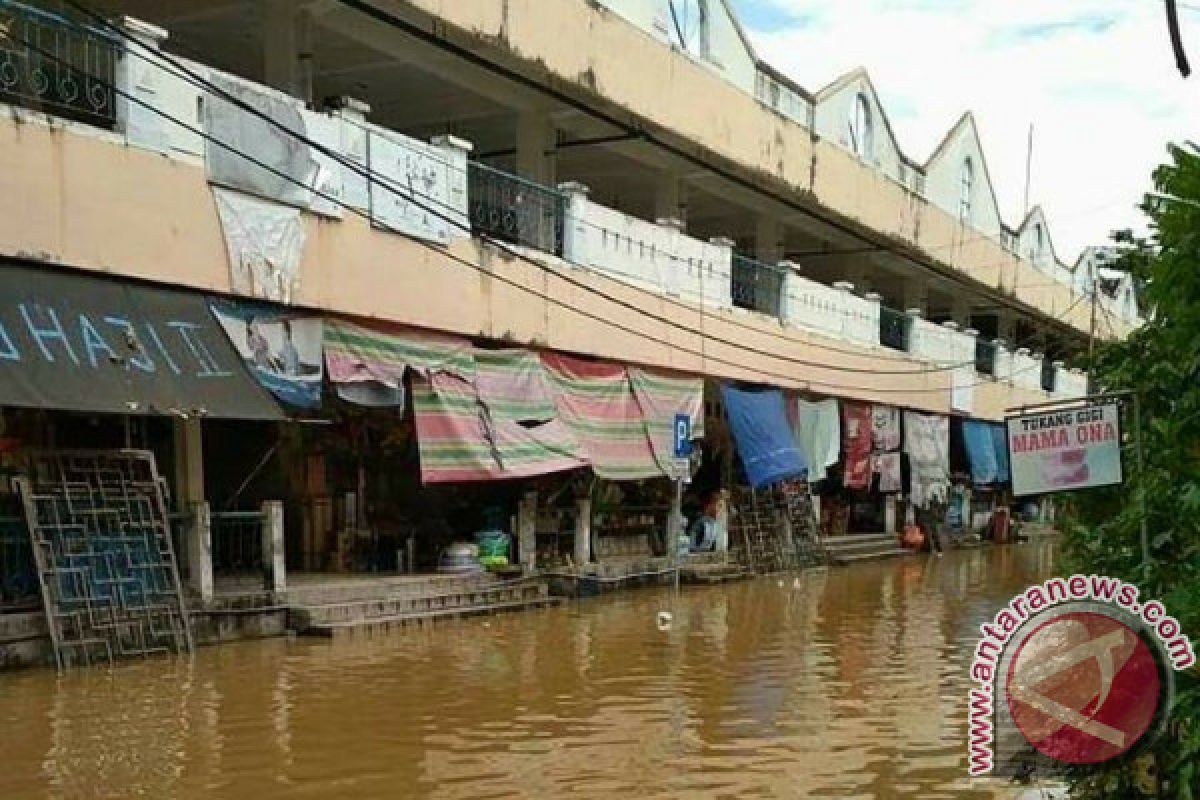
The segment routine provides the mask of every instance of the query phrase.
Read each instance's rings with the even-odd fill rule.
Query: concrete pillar
[[[952,302],[951,317],[961,328],[968,328],[971,324],[971,308],[969,299],[955,295]]]
[[[784,253],[783,228],[776,218],[763,215],[758,217],[756,221],[755,244],[755,260],[768,264],[775,264],[782,260]]]
[[[586,223],[585,219],[587,215],[589,187],[579,182],[565,182],[558,185],[558,190],[567,196],[563,235],[563,259],[573,264],[586,265],[590,264],[590,254],[589,247],[592,231]]]
[[[590,563],[592,559],[591,555],[592,551],[591,545],[592,531],[592,500],[590,494],[577,498],[577,511],[575,523],[574,550],[574,560],[576,568],[581,568]]]
[[[531,181],[547,186],[553,186],[556,182],[556,130],[548,113],[542,109],[525,109],[518,112],[516,135],[516,170],[519,175]]]
[[[687,221],[688,195],[688,188],[684,180],[679,174],[671,171],[661,173],[655,186],[655,219],[676,219],[685,226]]]
[[[312,73],[313,25],[311,14],[292,0],[266,0],[263,10],[264,35],[263,42],[263,73],[265,82],[270,86],[295,97],[310,105],[313,101]]]
[[[1016,317],[1012,312],[1001,310],[997,316],[997,337],[1011,343],[1016,342]]]
[[[536,570],[536,522],[538,494],[534,489],[524,493],[518,502],[516,530],[519,562],[529,574]]]
[[[205,500],[205,490],[202,436],[202,420],[196,417],[189,417],[185,419],[176,418],[172,422],[174,465],[174,507],[178,510],[186,510]]]
[[[448,165],[448,204],[453,208],[450,234],[453,238],[469,236],[471,231],[469,212],[468,183],[468,159],[475,146],[470,141],[448,134],[431,137],[430,143],[441,150],[444,158]]]
[[[729,494],[728,490],[721,490],[719,499],[717,503],[717,530],[715,546],[716,552],[727,553],[729,549]]]
[[[286,573],[284,543],[284,523],[283,504],[279,501],[267,501],[262,504],[263,523],[262,530],[262,557],[266,574],[264,588],[273,593],[283,593],[286,589]]]
[[[903,287],[903,305],[905,310],[916,310],[922,316],[927,316],[929,309],[929,297],[928,286],[924,281],[914,278],[905,281]]]
[[[211,511],[208,502],[198,502],[191,506],[191,523],[186,540],[188,573],[187,581],[189,587],[200,597],[202,605],[206,605],[213,599],[214,589],[212,554]]]
[[[885,497],[885,533],[892,535],[897,534],[897,499],[895,494],[887,494]]]

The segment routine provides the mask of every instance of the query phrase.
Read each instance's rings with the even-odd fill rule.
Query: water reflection
[[[964,753],[966,664],[979,624],[1016,591],[1048,574],[1052,555],[1046,544],[949,554],[941,560],[919,558],[682,592],[640,591],[548,610],[340,641],[278,640],[204,649],[190,661],[139,663],[112,671],[26,672],[0,676],[1,797],[296,797],[614,797],[922,797],[992,796],[995,790],[966,783]],[[658,631],[654,616],[665,608],[674,614],[670,630]]]

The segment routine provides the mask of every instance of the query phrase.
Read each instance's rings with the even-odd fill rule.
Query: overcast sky
[[[974,111],[1004,220],[1015,227],[1022,217],[1026,147],[1029,125],[1035,125],[1030,201],[1045,207],[1059,258],[1072,264],[1083,245],[1103,242],[1113,228],[1145,228],[1135,205],[1150,185],[1150,171],[1164,159],[1166,141],[1200,140],[1200,73],[1184,80],[1174,68],[1161,0],[732,0],[760,56],[813,92],[858,65],[867,67],[904,152],[922,164],[963,110]],[[1194,67],[1200,70],[1200,0],[1179,0],[1184,39]]]

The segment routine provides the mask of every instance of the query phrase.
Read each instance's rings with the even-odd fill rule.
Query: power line
[[[99,81],[103,85],[130,102],[134,103],[266,171],[347,210],[392,233],[403,234],[368,213],[353,207],[338,198],[308,186],[294,177],[163,111],[111,84]],[[732,367],[742,367],[738,363],[653,337],[615,321],[604,318],[522,285],[417,238],[417,243],[475,271],[480,272],[520,290],[560,306],[571,312],[652,341],[674,347],[686,353]],[[748,348],[728,340],[716,339],[722,343],[762,353],[772,358],[832,372],[856,372],[866,374],[890,374],[909,375],[926,374],[961,368],[973,362],[948,367],[890,372],[881,370],[860,370],[804,361]],[[837,390],[916,394],[945,392],[947,388],[925,389],[893,389],[836,384],[822,381],[806,380],[762,368],[756,372],[792,383],[802,383],[809,387],[817,385]],[[567,275],[491,241],[487,242],[563,280],[651,318],[680,327],[664,317],[653,315],[590,286],[571,280]],[[25,41],[20,40],[28,49],[60,64],[65,63],[62,59]],[[961,388],[985,384],[990,381],[981,381]],[[250,113],[262,115],[257,109],[249,108]],[[426,211],[438,215],[435,211],[425,207]],[[688,332],[697,333],[694,329],[685,328]],[[870,357],[860,352],[855,355]],[[302,138],[285,128],[292,135]]]

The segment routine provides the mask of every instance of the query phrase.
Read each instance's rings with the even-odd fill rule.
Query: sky
[[[1031,123],[1034,129],[1030,204],[1044,207],[1058,258],[1072,265],[1083,246],[1104,243],[1113,229],[1130,228],[1145,233],[1145,222],[1136,205],[1151,186],[1151,171],[1165,159],[1168,141],[1200,141],[1200,0],[1179,0],[1184,42],[1196,73],[1185,81],[1175,68],[1161,0],[731,0],[759,55],[812,92],[859,65],[867,68],[903,152],[922,164],[963,111],[973,110],[1003,219],[1014,228],[1023,218],[1027,143]]]

